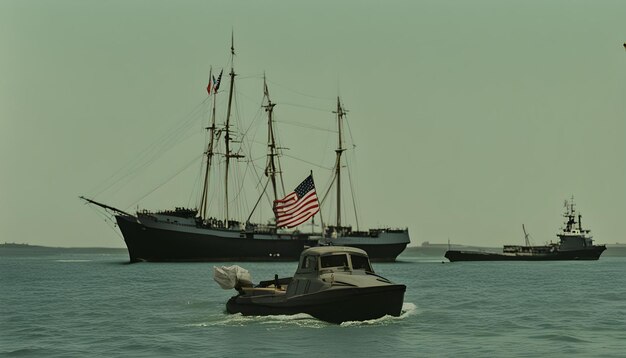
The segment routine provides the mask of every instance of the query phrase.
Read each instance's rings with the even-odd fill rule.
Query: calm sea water
[[[402,317],[387,317],[374,321],[336,325],[324,323],[307,316],[247,317],[225,314],[225,302],[234,292],[223,290],[213,281],[211,263],[127,264],[128,256],[121,252],[90,250],[4,250],[0,251],[0,357],[93,357],[130,356],[285,357],[292,356],[331,357],[347,354],[353,356],[541,356],[626,357],[626,257],[603,257],[597,262],[512,262],[442,263],[442,257],[402,254],[400,263],[374,263],[376,272],[407,287]],[[250,270],[255,281],[294,274],[296,263],[245,263],[239,264]]]

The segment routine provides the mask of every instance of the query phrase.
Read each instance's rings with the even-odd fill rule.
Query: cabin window
[[[301,267],[303,269],[313,269],[313,270],[317,269],[317,257],[315,256],[306,256],[303,261]]]
[[[343,254],[339,254],[341,255],[334,255],[322,256],[321,259],[321,266],[322,268],[333,267],[348,267],[348,262],[347,255]]]
[[[364,256],[353,255],[351,256],[352,266],[354,270],[362,269],[369,272],[373,272],[373,271],[369,263],[369,262],[368,258]]]

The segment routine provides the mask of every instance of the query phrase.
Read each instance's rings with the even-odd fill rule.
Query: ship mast
[[[275,202],[278,198],[276,175],[277,172],[276,167],[275,158],[278,154],[275,139],[273,125],[273,109],[276,104],[272,102],[269,96],[269,91],[266,82],[265,75],[264,78],[264,95],[267,100],[267,104],[263,106],[268,115],[268,145],[267,164],[265,170],[265,175],[268,176],[272,184],[274,199]]]
[[[263,105],[268,115],[268,136],[267,143],[268,149],[267,158],[267,162],[264,173],[268,178],[268,179],[263,190],[246,221],[246,225],[248,224],[252,216],[263,196],[265,195],[267,187],[271,181],[272,184],[273,194],[273,202],[279,199],[277,184],[276,174],[280,174],[280,180],[283,196],[285,191],[280,162],[278,149],[282,149],[276,146],[273,115],[273,110],[276,104],[272,102],[269,96],[269,92],[265,76],[264,77],[264,100],[267,99],[267,104]]]
[[[342,140],[342,123],[345,112],[341,105],[340,99],[341,98],[337,97],[337,111],[333,113],[337,113],[338,131],[338,148],[335,150],[336,154],[336,164],[335,169],[337,184],[336,182],[337,198],[337,218],[336,225],[338,230],[341,226],[341,156],[344,151]]]
[[[230,158],[240,158],[244,156],[236,153],[231,153],[230,146],[231,137],[230,136],[230,123],[231,109],[234,85],[234,80],[236,75],[234,71],[234,58],[235,54],[234,45],[234,35],[231,34],[231,62],[230,79],[229,94],[225,128],[224,130],[225,134],[225,190],[225,227],[229,228],[229,197],[228,193],[229,171],[229,166]]]
[[[206,153],[207,159],[203,190],[200,207],[200,214],[202,219],[206,219],[207,215],[208,198],[209,176],[212,161],[215,135],[215,131],[216,127],[215,125],[216,111],[216,94],[214,91],[213,96],[213,102],[211,118],[211,126],[206,128],[209,132],[209,141]],[[212,67],[209,76],[209,81],[212,81]]]

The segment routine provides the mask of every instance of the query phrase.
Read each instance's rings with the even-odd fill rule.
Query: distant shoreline
[[[12,249],[27,250],[31,249],[36,250],[46,250],[50,249],[59,250],[59,249],[66,250],[120,250],[126,252],[128,248],[122,247],[69,247],[53,246],[33,245],[26,243],[9,243],[5,242],[5,243],[0,244],[0,249]]]
[[[32,245],[25,243],[4,243],[0,245],[0,253],[7,255],[21,255],[29,253],[39,253],[43,254],[55,251],[63,251],[77,253],[91,253],[128,254],[127,248],[123,247],[60,247],[37,245]],[[420,246],[408,246],[400,256],[416,256],[443,257],[448,248],[448,244],[423,244]],[[626,257],[626,244],[617,243],[619,244],[606,244],[607,250],[603,253],[602,257]],[[468,245],[459,245],[451,244],[450,249],[497,252],[501,252],[502,247],[492,247]]]

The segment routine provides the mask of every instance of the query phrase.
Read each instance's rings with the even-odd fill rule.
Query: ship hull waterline
[[[607,248],[603,246],[599,246],[591,248],[578,250],[558,251],[552,253],[532,255],[519,255],[477,251],[468,251],[448,250],[443,257],[447,258],[450,262],[463,261],[543,261],[566,260],[598,260],[603,251]]]
[[[138,262],[221,262],[244,261],[258,262],[267,261],[297,261],[302,251],[309,247],[318,246],[318,240],[309,238],[305,235],[298,238],[268,239],[260,239],[240,236],[237,231],[237,236],[233,236],[233,231],[223,230],[231,236],[221,235],[218,230],[211,230],[212,234],[198,230],[191,232],[150,227],[139,222],[136,218],[117,214],[116,219],[127,247],[131,263]],[[406,247],[408,243],[380,243],[378,244],[356,244],[348,246],[361,248],[367,252],[373,262],[393,262]]]
[[[265,296],[233,296],[227,303],[227,312],[232,314],[239,313],[245,316],[290,315],[305,313],[323,321],[337,324],[349,321],[365,321],[380,318],[387,315],[394,316],[400,316],[406,289],[405,285],[395,284],[397,285],[328,290],[314,293],[295,296],[290,298],[272,295]]]

